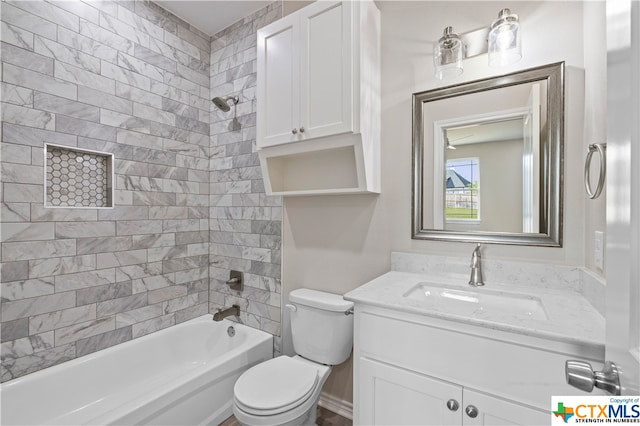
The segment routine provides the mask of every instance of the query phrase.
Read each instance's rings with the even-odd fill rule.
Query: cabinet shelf
[[[366,154],[373,155],[373,152],[367,153],[358,135],[344,135],[340,137],[314,141],[312,149],[308,146],[309,142],[302,142],[260,149],[259,154],[267,193],[286,196],[305,195],[379,193],[379,176],[375,168],[367,168],[365,163],[379,162],[379,159],[365,159]]]

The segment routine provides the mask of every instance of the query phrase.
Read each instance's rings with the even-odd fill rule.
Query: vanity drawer
[[[534,337],[528,345],[521,335],[512,334],[513,342],[508,339],[511,333],[499,332],[487,328],[445,321],[433,320],[416,315],[408,315],[400,321],[397,312],[389,312],[382,309],[369,311],[356,308],[356,327],[355,344],[358,357],[377,360],[468,387],[536,407],[549,409],[552,395],[570,395],[587,394],[567,385],[565,381],[565,361],[570,358],[586,359],[578,353],[540,348]],[[599,360],[586,358],[590,361]]]

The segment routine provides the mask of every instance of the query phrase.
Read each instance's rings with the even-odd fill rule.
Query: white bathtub
[[[4,383],[1,387],[1,425],[121,425],[144,424],[179,425],[218,424],[232,414],[233,385],[240,374],[253,365],[273,356],[272,335],[228,321],[214,322],[210,314],[200,317],[155,333]],[[236,332],[234,337],[229,337],[226,330],[232,325]]]

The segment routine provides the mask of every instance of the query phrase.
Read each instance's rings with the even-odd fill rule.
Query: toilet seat
[[[318,369],[311,364],[298,359],[285,356],[280,356],[257,365],[246,371],[237,381],[234,387],[234,403],[242,410],[247,413],[262,416],[276,415],[291,410],[307,401],[317,388],[319,380]]]

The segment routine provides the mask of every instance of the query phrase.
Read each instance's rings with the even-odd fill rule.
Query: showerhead
[[[227,97],[213,97],[212,101],[221,111],[226,112],[230,111],[230,107],[228,101],[232,100],[235,106],[239,101],[239,100],[238,96],[229,96]]]

